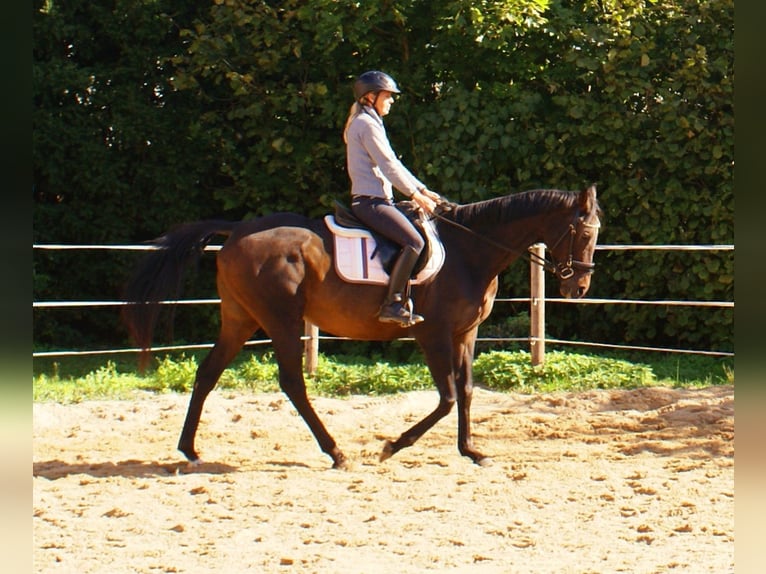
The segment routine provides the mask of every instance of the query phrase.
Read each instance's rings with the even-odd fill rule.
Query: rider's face
[[[377,112],[382,117],[388,114],[392,105],[394,101],[394,96],[392,92],[384,90],[381,90],[378,94],[374,105]]]

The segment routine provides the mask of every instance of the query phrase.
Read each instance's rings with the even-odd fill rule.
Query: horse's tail
[[[124,288],[123,299],[127,303],[122,310],[122,318],[135,342],[141,349],[139,360],[139,367],[144,370],[150,357],[151,344],[160,313],[161,302],[170,297],[174,300],[178,299],[183,281],[185,270],[191,265],[197,262],[207,244],[217,235],[228,236],[238,223],[219,220],[210,220],[184,224],[147,243],[156,247],[137,266]]]

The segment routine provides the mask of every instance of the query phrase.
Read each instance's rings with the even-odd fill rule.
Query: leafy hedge
[[[475,385],[491,390],[530,393],[557,391],[582,391],[596,389],[635,388],[659,385],[677,388],[732,384],[735,376],[730,362],[699,355],[684,363],[683,368],[673,360],[664,359],[648,364],[610,357],[598,357],[573,353],[551,352],[544,366],[532,367],[527,351],[493,351],[477,356],[473,371]],[[68,403],[101,398],[113,399],[132,398],[143,393],[189,393],[193,387],[194,374],[204,353],[200,352],[188,357],[184,354],[155,359],[155,368],[141,374],[135,373],[135,366],[112,362],[90,369],[76,359],[77,366],[54,364],[52,369],[40,369],[33,377],[33,400]],[[355,395],[384,395],[419,390],[435,391],[430,373],[421,360],[404,363],[392,363],[382,358],[365,355],[320,355],[317,372],[306,380],[309,394],[339,397]],[[279,392],[278,367],[271,351],[241,357],[222,372],[218,390],[245,390],[255,392]]]
[[[733,244],[733,0],[485,0],[360,2],[320,0],[183,2],[176,0],[89,2],[35,2],[33,25],[35,242],[120,243],[148,240],[181,221],[215,217],[245,218],[285,209],[318,216],[349,193],[341,131],[351,98],[350,84],[358,72],[376,67],[392,74],[405,92],[386,121],[394,147],[423,180],[454,201],[469,202],[536,187],[577,189],[595,180],[606,215],[601,244]],[[556,307],[547,314],[551,335],[566,338],[732,350],[732,311],[702,308],[609,305]],[[600,252],[591,296],[638,299],[733,300],[733,258],[730,253]],[[35,299],[78,299],[116,295],[135,256],[58,254],[35,256]],[[101,312],[35,312],[36,345],[111,343],[126,337],[122,327]],[[216,316],[211,308],[182,313],[176,332],[191,340],[208,340],[215,331]],[[502,276],[502,294],[526,294],[528,270],[520,263]],[[212,294],[212,264],[202,271],[200,295]],[[498,305],[491,320],[501,323],[519,310]]]

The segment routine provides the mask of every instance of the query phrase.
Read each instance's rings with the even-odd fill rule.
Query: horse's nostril
[[[585,292],[585,288],[581,287],[579,287],[577,293],[578,297],[580,297],[584,296]]]

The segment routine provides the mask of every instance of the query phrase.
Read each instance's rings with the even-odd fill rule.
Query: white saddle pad
[[[354,283],[381,284],[388,284],[389,277],[383,268],[381,261],[377,256],[373,257],[377,244],[376,240],[369,231],[362,229],[341,227],[335,223],[334,215],[328,215],[323,219],[334,237],[334,258],[336,271],[342,279]],[[439,271],[444,263],[445,255],[443,245],[436,235],[432,222],[428,219],[424,225],[431,248],[431,255],[425,266],[412,280],[412,284],[419,284],[429,279]]]

